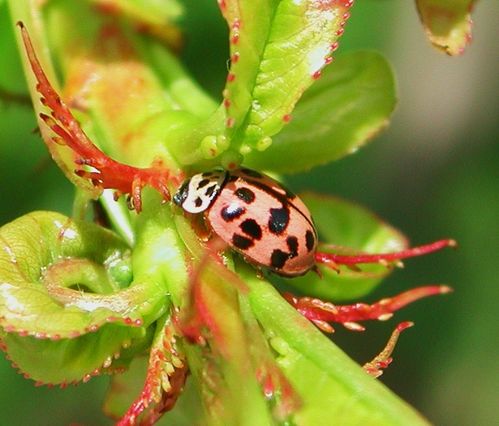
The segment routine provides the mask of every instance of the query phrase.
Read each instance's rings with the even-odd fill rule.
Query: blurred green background
[[[461,244],[457,251],[448,251],[406,262],[406,267],[386,280],[369,300],[375,300],[421,284],[444,283],[452,285],[456,292],[444,297],[427,299],[405,309],[388,323],[371,323],[362,335],[338,329],[333,340],[362,364],[382,347],[397,321],[411,319],[417,325],[403,335],[395,352],[395,362],[380,379],[437,425],[493,425],[499,421],[499,329],[497,325],[497,302],[499,298],[499,280],[497,272],[499,245],[499,113],[499,58],[497,53],[499,1],[483,1],[476,4],[473,42],[463,57],[449,58],[433,49],[424,36],[413,2],[394,0],[361,0],[355,5],[338,53],[352,49],[378,49],[390,59],[398,78],[400,102],[390,128],[355,155],[288,180],[294,190],[313,188],[359,202],[405,232],[413,243],[423,243],[442,237],[453,237]],[[31,131],[37,126],[31,108],[20,98],[5,102],[5,95],[0,104],[0,225],[37,208],[70,213],[72,188],[51,161],[39,137]],[[35,387],[12,369],[2,355],[0,359],[0,425],[60,425],[75,424],[98,425],[111,424],[99,412],[107,382],[106,378],[93,379],[90,383],[62,390]],[[219,96],[225,79],[227,54],[225,25],[220,17],[214,0],[185,0],[187,14],[183,23],[186,33],[186,47],[182,55],[193,73],[214,96]],[[6,5],[0,0],[0,89],[23,95],[26,91]]]

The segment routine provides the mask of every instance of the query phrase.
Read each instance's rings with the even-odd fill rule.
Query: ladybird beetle
[[[300,198],[286,189],[279,183],[267,176],[253,170],[242,168],[235,171],[213,171],[195,175],[183,183],[172,200],[185,211],[194,214],[203,213],[207,224],[214,233],[253,264],[267,268],[280,275],[290,277],[303,275],[315,266],[315,253],[317,246],[317,233],[310,212]]]
[[[455,244],[454,240],[441,240],[425,245],[391,253],[346,255],[317,252],[318,236],[311,214],[301,199],[271,178],[259,172],[245,168],[229,172],[218,170],[197,174],[184,182],[173,197],[173,201],[187,213],[196,214],[203,213],[205,222],[212,231],[226,243],[254,265],[267,268],[279,275],[286,277],[293,277],[302,275],[315,268],[318,263],[337,271],[339,265],[353,266],[363,263],[385,263],[394,262],[407,258],[427,254]]]

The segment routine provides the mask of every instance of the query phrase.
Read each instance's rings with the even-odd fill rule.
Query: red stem
[[[358,303],[350,305],[337,305],[314,298],[305,297],[301,298],[297,298],[289,294],[285,294],[286,299],[303,315],[309,320],[314,321],[344,323],[353,323],[357,321],[376,320],[385,320],[390,318],[394,312],[422,298],[434,295],[449,293],[452,289],[448,286],[434,285],[429,285],[412,289],[390,298],[383,299],[373,304]],[[351,329],[363,330],[362,325]]]
[[[392,262],[404,259],[428,254],[442,249],[446,247],[455,247],[456,243],[455,240],[449,239],[444,239],[428,244],[403,250],[398,252],[377,254],[342,255],[331,253],[317,252],[315,255],[315,259],[317,263],[321,263],[328,267],[335,269],[335,265],[353,265],[365,263],[373,263]]]
[[[90,180],[93,185],[102,189],[108,188],[116,190],[118,194],[128,194],[133,201],[133,206],[138,213],[141,209],[141,191],[146,184],[155,188],[166,201],[170,199],[168,184],[169,180],[175,181],[169,174],[167,169],[159,162],[148,168],[139,168],[118,162],[109,157],[103,152],[88,138],[75,118],[50,83],[38,59],[27,30],[22,22],[18,22],[26,52],[34,75],[37,81],[37,91],[42,95],[41,102],[51,110],[51,115],[40,113],[40,117],[45,123],[57,136],[51,138],[54,143],[65,145],[73,151],[76,157],[75,162],[78,168],[75,172],[78,176]],[[90,171],[80,168],[84,165],[90,166],[96,171]]]

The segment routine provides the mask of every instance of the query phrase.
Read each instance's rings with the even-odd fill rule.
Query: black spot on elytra
[[[198,196],[195,200],[195,202],[194,202],[196,207],[200,207],[202,204],[202,199],[199,197]]]
[[[296,257],[298,254],[298,239],[294,236],[289,236],[286,241],[287,243],[288,248],[290,251],[289,257],[292,258]]]
[[[252,238],[252,239],[259,240],[262,238],[262,232],[261,228],[258,224],[254,219],[245,219],[240,225],[241,230],[246,234]]]
[[[315,237],[312,231],[311,230],[307,230],[305,236],[306,243],[306,247],[309,253],[314,248],[315,242]]]
[[[230,205],[222,208],[221,212],[221,216],[225,222],[230,222],[244,214],[246,210],[245,209],[244,207],[234,207]]]
[[[244,168],[242,168],[241,171],[244,174],[251,177],[259,179],[264,177],[263,176],[261,173],[250,169]]]
[[[254,245],[254,241],[251,239],[244,236],[238,234],[234,234],[232,238],[232,242],[235,247],[242,250],[245,250]]]
[[[268,222],[268,227],[270,231],[275,234],[281,234],[287,227],[289,223],[289,211],[287,207],[282,207],[284,208],[276,209],[274,208],[270,209],[270,216]]]
[[[203,188],[204,186],[208,185],[209,182],[210,184],[210,180],[208,179],[202,179],[198,184],[197,189]]]
[[[205,194],[209,197],[211,197],[213,193],[217,186],[215,182],[213,185],[209,187],[205,190]]]
[[[255,196],[254,192],[250,190],[251,189],[244,187],[242,187],[237,189],[234,193],[239,199],[243,200],[246,204],[250,204],[255,200]]]
[[[278,269],[282,269],[289,257],[289,254],[278,249],[274,249],[272,253],[271,258],[271,266],[274,268]]]

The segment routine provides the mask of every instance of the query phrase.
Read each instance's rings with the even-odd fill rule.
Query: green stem
[[[351,422],[361,423],[369,420],[369,424],[392,425],[427,425],[426,421],[418,413],[379,382],[366,374],[364,370],[345,354],[310,323],[293,309],[280,295],[276,289],[255,277],[254,271],[246,266],[239,271],[250,288],[249,298],[254,313],[262,326],[270,336],[281,341],[280,345],[286,348],[281,367],[295,387],[299,388],[302,382],[306,382],[307,377],[301,377],[295,366],[304,374],[307,370],[321,375],[323,381],[331,381],[330,388],[338,387],[338,401],[344,398],[346,402],[338,404],[341,416],[345,415],[343,405],[351,405]],[[316,395],[313,403],[304,404],[304,408],[320,407],[322,397],[326,405],[328,395]],[[298,389],[305,399],[315,392]],[[305,418],[313,415],[306,411],[297,415]]]

